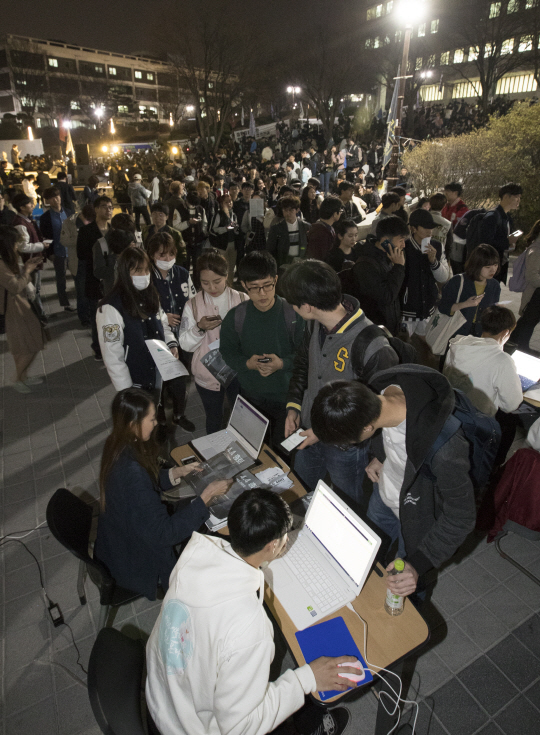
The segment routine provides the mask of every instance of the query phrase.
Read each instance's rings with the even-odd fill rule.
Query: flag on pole
[[[256,136],[256,130],[255,119],[253,114],[253,110],[251,108],[250,113],[249,132],[249,136],[255,138]]]
[[[75,152],[71,136],[71,133],[69,128],[67,128],[66,131],[67,132],[66,139],[66,156],[70,154],[71,154],[73,162],[74,163],[76,163],[76,159]]]
[[[398,68],[397,78],[396,79],[389,112],[388,116],[386,144],[384,150],[383,162],[382,167],[385,168],[389,162],[392,154],[392,149],[395,139],[395,131],[397,111],[397,106],[400,82],[400,69]]]
[[[241,112],[241,125],[243,128],[245,124],[245,120],[244,109],[242,105]]]
[[[301,119],[305,118],[304,117],[304,111],[302,102],[300,102],[299,117]]]
[[[272,119],[275,119],[275,116],[273,104],[271,102],[270,109]]]

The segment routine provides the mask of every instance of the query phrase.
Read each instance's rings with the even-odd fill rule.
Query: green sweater
[[[294,346],[291,342],[283,313],[283,300],[276,295],[276,302],[269,311],[261,312],[249,301],[241,335],[235,331],[235,309],[231,309],[226,315],[221,327],[220,340],[220,351],[226,363],[237,372],[241,388],[250,395],[285,404],[292,371],[295,352],[302,340],[305,324],[304,320],[297,314],[294,333]],[[249,370],[246,366],[247,360],[254,354],[275,354],[283,360],[283,368],[266,377],[261,376],[257,370]]]

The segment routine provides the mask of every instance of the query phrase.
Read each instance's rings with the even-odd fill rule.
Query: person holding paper
[[[113,428],[105,443],[100,467],[100,510],[94,556],[106,565],[118,585],[154,600],[159,585],[166,591],[177,557],[174,546],[187,540],[209,517],[208,506],[213,498],[226,492],[232,481],[220,480],[212,482],[187,507],[179,504],[171,516],[159,496],[159,489],[168,490],[199,465],[194,464],[168,469],[159,469],[159,445],[155,439],[156,408],[148,393],[132,386],[117,393],[112,404]]]
[[[151,280],[151,263],[147,254],[139,248],[126,248],[117,259],[117,279],[111,293],[100,302],[97,313],[97,323],[99,342],[105,366],[117,392],[132,386],[143,388],[154,395],[159,405],[162,381],[160,374],[146,344],[146,340],[159,340],[166,343],[174,356],[178,358],[178,343],[169,324],[167,316],[160,305],[159,295]]]

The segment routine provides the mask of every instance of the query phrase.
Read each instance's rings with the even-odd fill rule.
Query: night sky
[[[12,3],[10,12],[1,14],[3,32],[62,41],[73,44],[128,54],[150,52],[157,53],[165,51],[170,40],[174,45],[174,39],[166,39],[173,21],[190,22],[193,13],[225,13],[227,22],[238,27],[238,49],[241,54],[243,36],[250,32],[260,37],[261,44],[270,43],[280,45],[284,41],[284,50],[291,53],[293,60],[295,50],[310,42],[309,31],[319,23],[328,23],[330,15],[337,27],[349,30],[361,22],[363,4],[353,0],[194,0],[81,0],[57,0],[52,4],[34,0],[26,0],[15,7]]]

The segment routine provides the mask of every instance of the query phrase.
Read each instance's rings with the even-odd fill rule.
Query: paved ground
[[[459,562],[451,563],[440,575],[428,614],[433,637],[416,665],[409,696],[421,702],[417,734],[492,735],[538,735],[540,712],[540,589],[495,553],[494,546],[472,537]],[[92,360],[88,330],[79,329],[76,316],[60,312],[54,294],[51,269],[45,270],[45,308],[57,317],[51,322],[53,339],[31,372],[46,375],[46,381],[29,395],[20,395],[9,387],[13,363],[0,337],[2,433],[2,536],[34,528],[44,521],[47,501],[57,487],[68,487],[92,502],[98,497],[97,481],[101,449],[109,427],[109,408],[113,392],[103,365]],[[1,735],[97,735],[99,731],[89,706],[84,672],[77,666],[77,652],[66,627],[54,629],[45,612],[36,564],[26,549],[16,542],[3,545],[0,555],[2,622],[2,675]],[[80,607],[76,589],[77,561],[54,540],[46,527],[25,538],[26,547],[40,560],[47,594],[59,604],[72,630],[85,667],[96,633],[99,608],[95,587],[87,581],[88,605]],[[160,605],[141,600],[120,610],[114,626],[133,636],[144,637],[150,632]],[[373,733],[377,701],[370,691],[349,705],[354,713],[354,733]],[[535,573],[540,567],[540,546],[515,536],[507,539],[507,547]],[[196,423],[198,436],[203,433],[203,409],[195,392],[190,393],[187,415]],[[170,444],[183,444],[189,437],[178,429]]]

